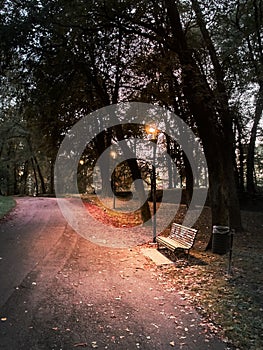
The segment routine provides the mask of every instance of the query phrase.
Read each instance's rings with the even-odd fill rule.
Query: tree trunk
[[[247,191],[253,195],[256,191],[255,183],[254,178],[254,164],[255,146],[257,134],[257,130],[260,120],[262,116],[263,106],[263,80],[260,84],[260,88],[258,92],[256,103],[255,117],[254,120],[251,132],[250,140],[248,149],[247,160]]]
[[[124,142],[122,142],[121,145],[122,150],[129,166],[135,186],[135,189],[138,195],[140,202],[144,204],[142,205],[141,210],[141,218],[143,222],[151,222],[151,212],[149,206],[149,204],[146,197],[144,188],[143,183],[142,181],[135,181],[138,180],[142,180],[142,178],[141,173],[134,154],[130,149],[128,145]],[[122,126],[117,123],[116,124],[114,128],[118,141],[124,140],[124,136],[122,128]]]
[[[31,161],[33,169],[34,176],[35,182],[35,186],[36,196],[38,196],[39,192],[38,180],[37,176],[37,172],[36,172],[34,159],[32,156]],[[34,191],[33,189],[33,193],[34,195]]]
[[[143,185],[142,181],[135,181],[139,179],[140,180],[142,179],[139,167],[138,168],[137,160],[133,158],[127,159],[127,161],[130,168],[132,175],[133,180],[135,183],[135,189],[137,193],[141,203],[143,203],[142,207],[141,208],[141,218],[143,223],[147,222],[151,223],[151,213]]]
[[[190,205],[193,193],[194,183],[194,179],[192,170],[191,165],[187,157],[183,151],[183,156],[182,154],[185,169],[186,185],[185,194],[186,192],[185,199],[187,208]]]
[[[29,164],[28,165],[28,161],[29,160],[25,161],[24,165],[24,169],[23,174],[21,177],[21,182],[20,189],[19,193],[23,195],[24,195],[28,194],[27,187],[28,172],[28,168]]]
[[[46,193],[45,183],[40,167],[36,157],[34,155],[33,158],[36,165],[37,172],[40,180],[41,188],[41,193],[44,194]]]
[[[237,175],[237,179],[239,191],[242,193],[245,191],[245,187],[244,178],[245,180],[244,173],[245,175],[244,168],[244,161],[245,163],[244,151],[242,141],[242,127],[239,120],[236,118],[235,122],[237,133],[237,140],[238,144],[237,148],[239,152],[238,159],[239,167],[237,163],[237,170],[236,168]]]
[[[108,197],[111,195],[110,172],[109,173],[110,165],[110,158],[105,157],[104,161],[100,169],[101,173],[102,184],[102,188],[101,193],[102,197]],[[111,130],[107,130],[102,132],[97,135],[96,136],[94,141],[96,146],[97,156],[99,158],[107,148],[111,146],[112,131]]]
[[[101,176],[102,184],[101,196],[104,197],[108,197],[112,195],[111,187],[110,174],[109,170],[110,168],[110,158],[107,158],[107,160],[105,156],[105,161],[102,167],[100,167]]]
[[[167,11],[173,36],[174,42],[171,47],[177,54],[182,66],[183,92],[187,99],[189,108],[196,121],[200,137],[203,143],[204,151],[208,165],[212,215],[212,223],[221,225],[230,224],[237,228],[241,228],[241,222],[239,204],[235,182],[233,160],[233,147],[232,122],[225,110],[218,111],[214,107],[218,105],[216,97],[201,72],[192,55],[192,51],[188,47],[182,26],[177,6],[173,0],[166,0]],[[217,122],[220,117],[221,121]]]
[[[51,159],[50,168],[50,192],[49,190],[50,194],[54,195],[53,194],[55,193],[54,180],[54,168],[55,160]]]
[[[173,172],[172,161],[171,157],[168,157],[167,160],[168,178],[168,187],[169,189],[173,188],[174,184],[174,179]],[[168,135],[164,135],[166,136],[167,154],[170,155],[171,155],[171,139]]]

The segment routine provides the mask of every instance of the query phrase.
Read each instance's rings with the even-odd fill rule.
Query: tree
[[[176,2],[172,0],[160,1],[95,1],[89,2],[78,0],[72,3],[61,0],[52,1],[48,0],[23,2],[4,0],[3,5],[6,16],[1,13],[2,26],[0,30],[2,66],[3,77],[10,80],[20,86],[23,116],[31,133],[32,147],[50,155],[50,173],[60,143],[67,130],[82,116],[101,107],[127,100],[136,100],[160,104],[173,111],[189,124],[201,140],[208,163],[210,191],[213,219],[213,224],[240,227],[240,216],[235,179],[235,172],[238,168],[235,163],[235,148],[234,121],[238,113],[233,114],[230,103],[239,86],[233,83],[235,75],[241,84],[256,67],[252,57],[256,58],[257,68],[257,85],[261,78],[261,43],[260,24],[262,12],[260,0],[246,1],[237,0],[206,4],[208,9],[196,0]],[[93,158],[98,158],[111,143],[126,137],[126,132],[122,126],[103,132],[93,140]],[[239,30],[243,33],[242,40],[236,41],[225,30],[227,24],[232,22],[236,19],[236,38]],[[140,175],[137,162],[130,163],[135,180]],[[252,64],[245,74],[240,74],[247,61]],[[244,16],[241,7],[247,5],[249,10],[248,17]],[[44,145],[37,139],[37,131],[44,135]],[[187,162],[180,154],[182,168],[187,169]],[[191,185],[191,172],[187,170],[189,189]],[[248,25],[252,12],[255,26]],[[232,49],[227,62],[227,45]],[[262,111],[260,102],[257,110],[257,117]],[[242,49],[246,52],[246,57],[241,59]],[[255,121],[255,131],[258,125],[258,116]],[[217,20],[213,26],[212,18]]]
[[[180,76],[182,92],[190,113],[194,119],[203,145],[208,164],[209,172],[210,195],[214,225],[229,225],[233,227],[241,227],[240,213],[235,181],[233,160],[234,154],[233,147],[234,141],[232,127],[232,118],[229,112],[228,103],[228,97],[225,89],[223,72],[210,36],[206,28],[203,17],[197,2],[194,3],[195,9],[196,21],[205,44],[211,62],[209,75],[205,75],[199,63],[195,58],[193,47],[189,45],[187,36],[188,28],[183,22],[179,12],[179,6],[172,0],[166,0],[163,4],[150,2],[146,4],[139,1],[132,5],[128,1],[129,9],[123,17],[126,21],[124,26],[127,32],[133,31],[142,36],[157,42],[168,50],[175,53],[180,63]],[[120,9],[116,6],[115,12],[109,10],[107,14],[111,14],[117,23]]]
[[[12,71],[16,78],[20,77],[21,66],[24,74],[21,78],[24,90],[23,101],[24,112],[23,117],[27,119],[29,127],[33,134],[41,130],[44,146],[36,139],[36,145],[50,156],[51,173],[50,190],[53,191],[53,167],[59,146],[66,132],[78,119],[92,111],[119,101],[123,81],[130,59],[134,38],[123,36],[121,28],[110,27],[104,22],[99,20],[97,13],[103,4],[99,2],[88,3],[80,0],[73,4],[63,1],[53,1],[45,0],[37,2],[31,1],[26,4],[19,1],[14,4],[6,0],[5,5],[9,20],[5,21],[2,30],[2,39],[6,44],[3,53],[8,46],[13,66]],[[104,150],[110,146],[112,141],[112,132],[107,130],[95,137],[94,142],[97,159]],[[131,159],[132,173],[136,180],[140,175],[138,164]],[[145,222],[150,218],[149,204],[146,203],[142,210]],[[125,136],[121,127],[116,127],[115,134],[119,140]],[[17,27],[21,32],[20,36],[23,40],[19,42],[15,38]],[[7,45],[10,36],[6,29],[12,29],[11,38],[11,44]],[[109,180],[107,174],[103,172],[102,175],[105,183]],[[14,51],[20,59],[16,62],[14,58]],[[9,61],[7,66],[11,69]],[[107,191],[106,184],[103,189]],[[25,87],[26,79],[28,83]]]

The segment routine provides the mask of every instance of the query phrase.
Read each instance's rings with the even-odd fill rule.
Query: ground
[[[197,224],[200,231],[188,262],[183,255],[169,255],[175,264],[167,268],[158,268],[140,253],[142,247],[151,245],[144,243],[131,248],[117,249],[96,245],[79,236],[69,227],[58,213],[55,199],[27,198],[17,198],[18,206],[8,217],[3,219],[0,225],[0,273],[1,279],[0,292],[0,348],[4,350],[26,349],[30,350],[89,348],[114,349],[227,349],[232,348],[257,350],[262,348],[262,259],[262,212],[252,211],[242,211],[245,232],[235,234],[231,275],[227,275],[228,255],[220,256],[204,251],[211,229],[209,208],[205,208]],[[116,215],[99,205],[91,198],[88,202],[87,206],[94,216],[110,225],[116,225],[124,228],[132,224],[131,215],[126,219]],[[181,222],[186,207],[181,207],[177,214],[176,221]],[[136,214],[133,220],[138,224],[139,218]]]
[[[212,230],[211,223],[211,212],[209,207],[205,207],[195,226],[199,232],[188,262],[184,256],[176,255],[169,251],[162,252],[174,262],[174,266],[159,271],[159,278],[170,284],[197,307],[200,312],[216,326],[225,339],[241,349],[258,349],[263,348],[262,336],[263,332],[262,320],[263,314],[263,288],[262,284],[263,278],[262,265],[263,242],[262,238],[263,230],[263,199],[259,196],[253,199],[244,198],[241,203],[243,231],[234,233],[233,252],[231,263],[228,254],[221,256],[205,250]],[[108,209],[108,216],[106,220],[113,225],[120,226],[125,223],[125,217],[116,216]],[[181,223],[187,209],[182,205],[174,221]],[[102,221],[102,215],[100,215],[101,206],[92,206],[93,214]],[[135,224],[138,220],[138,212],[134,218]],[[129,217],[129,221],[131,225],[131,218]],[[168,234],[169,230],[163,233]]]
[[[141,247],[135,244],[131,247],[119,248],[94,243],[75,232],[63,217],[58,207],[56,198],[16,198],[17,206],[0,224],[0,350],[35,350],[89,348],[126,350],[141,349],[145,350],[182,349],[197,350],[201,349],[222,350],[230,349],[230,345],[219,336],[216,331],[175,288],[162,280],[160,270],[142,254]],[[87,215],[87,228],[94,235],[104,234],[98,230],[99,225],[95,225]],[[69,198],[62,201],[75,205],[75,198]],[[117,233],[121,237],[130,232],[122,229]],[[128,242],[135,242],[136,237],[134,233]],[[111,227],[107,225],[106,234],[112,233]]]

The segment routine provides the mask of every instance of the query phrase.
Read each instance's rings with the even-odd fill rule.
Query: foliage
[[[65,134],[77,120],[98,108],[122,101],[137,100],[162,105],[173,111],[186,121],[201,139],[208,159],[210,171],[210,185],[220,189],[214,202],[229,202],[227,206],[222,204],[221,208],[232,207],[234,183],[227,189],[228,182],[235,167],[241,183],[246,169],[253,170],[254,147],[260,115],[260,104],[256,118],[248,112],[249,108],[244,96],[260,96],[258,88],[262,75],[260,22],[262,18],[262,1],[230,1],[212,2],[184,1],[180,2],[166,1],[95,1],[88,2],[80,0],[73,3],[64,0],[16,1],[4,0],[0,11],[1,97],[1,111],[8,114],[8,119],[4,118],[5,123],[12,122],[16,115],[20,119],[19,124],[29,133],[26,142],[31,145],[23,147],[26,154],[21,161],[25,162],[33,160],[35,165],[28,168],[28,176],[32,177],[36,188],[41,187],[40,192],[53,191],[53,168],[57,152]],[[120,137],[127,137],[125,126],[122,131],[108,130],[95,138],[83,155],[86,167],[91,167],[102,152]],[[238,153],[247,158],[247,168],[242,157],[234,159],[234,136],[237,142]],[[250,140],[250,129],[243,130],[249,121],[254,122],[253,135]],[[180,168],[186,167],[180,154],[173,154],[174,159],[180,160]],[[133,129],[131,134],[136,135],[137,131]],[[248,153],[246,146],[249,142],[250,146]],[[173,18],[178,11],[178,19]],[[188,171],[188,180],[191,175]]]

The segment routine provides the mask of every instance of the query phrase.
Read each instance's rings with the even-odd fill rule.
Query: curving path
[[[227,345],[210,332],[204,321],[196,312],[189,303],[160,279],[159,270],[142,255],[139,247],[118,249],[96,245],[81,237],[72,230],[61,214],[55,198],[17,198],[17,206],[8,218],[0,222],[0,350],[42,350],[61,349],[65,350],[86,348],[131,350],[136,349],[150,350],[155,349],[208,349],[219,350],[228,349]]]

